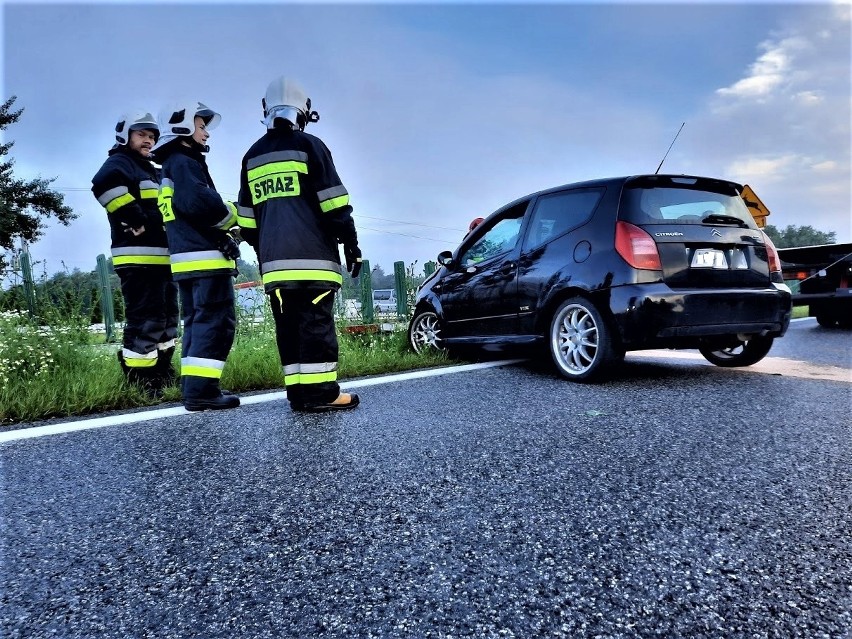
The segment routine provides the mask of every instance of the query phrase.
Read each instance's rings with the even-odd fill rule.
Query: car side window
[[[533,248],[557,237],[588,220],[603,195],[603,189],[585,189],[556,193],[540,197],[535,206],[525,244],[525,248]]]
[[[500,254],[511,250],[516,246],[519,236],[524,213],[527,206],[527,202],[511,209],[499,217],[495,222],[489,223],[490,228],[486,229],[482,235],[468,248],[461,254],[460,263],[465,266],[474,265]]]

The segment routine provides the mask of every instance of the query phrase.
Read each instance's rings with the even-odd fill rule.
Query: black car
[[[476,227],[453,253],[446,251],[437,256],[441,267],[420,286],[408,334],[411,346],[418,352],[425,348],[451,349],[462,345],[539,347],[546,345],[560,373],[570,380],[585,381],[603,377],[628,351],[657,348],[698,348],[705,358],[720,366],[746,366],[756,363],[768,353],[775,338],[787,332],[791,313],[791,293],[782,278],[777,250],[756,224],[742,195],[743,186],[729,181],[704,177],[655,174],[604,179],[566,185],[525,196],[499,209]]]

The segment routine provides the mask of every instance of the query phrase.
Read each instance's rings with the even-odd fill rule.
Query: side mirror
[[[453,262],[453,257],[451,251],[447,250],[448,251],[442,251],[437,257],[438,263],[448,268]]]

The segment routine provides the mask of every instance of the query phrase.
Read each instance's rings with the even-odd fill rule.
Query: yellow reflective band
[[[284,382],[285,386],[290,386],[295,385],[300,383],[300,373],[288,375],[284,376]]]
[[[232,213],[225,223],[221,224],[218,228],[226,230],[231,228],[236,225],[238,221],[238,217],[235,210]]]
[[[328,212],[335,209],[348,205],[349,201],[349,194],[321,202],[320,205],[322,212]]]
[[[337,283],[342,285],[343,279],[341,274],[322,270],[289,270],[285,271],[280,271],[264,274],[262,280],[264,284],[287,281],[328,281]]]
[[[248,170],[247,174],[247,178],[250,182],[255,180],[273,175],[279,173],[294,172],[308,174],[307,164],[303,162],[293,161],[283,161],[266,164],[259,167]]]
[[[200,260],[175,263],[171,263],[171,269],[173,273],[181,273],[199,271],[221,269],[231,269],[235,268],[235,260],[220,259]]]
[[[133,255],[129,256],[123,256],[113,257],[113,265],[117,266],[133,264],[144,265],[163,265],[168,266],[170,263],[169,256],[154,256]]]
[[[316,384],[328,382],[335,382],[337,379],[337,374],[336,370],[331,372],[317,373],[300,373],[300,383],[305,384]]]
[[[140,189],[140,199],[152,199],[158,197],[158,189]]]
[[[330,290],[324,292],[318,296],[313,300],[312,299],[312,304],[316,305],[320,300],[332,292]]]
[[[250,218],[239,216],[238,215],[237,220],[238,225],[243,228],[247,228],[256,229],[257,227],[256,218]]]
[[[127,366],[133,368],[145,368],[152,367],[156,366],[157,362],[157,358],[129,358],[125,357],[124,361]]]
[[[172,206],[173,187],[162,186],[159,191],[158,198],[158,207],[161,213],[164,223],[173,221],[175,217]]]
[[[115,211],[119,208],[136,200],[131,194],[127,193],[114,199],[107,203],[105,207],[108,213],[111,213]]]
[[[193,376],[217,379],[221,378],[222,370],[216,368],[191,365],[186,365],[181,367],[181,376]]]

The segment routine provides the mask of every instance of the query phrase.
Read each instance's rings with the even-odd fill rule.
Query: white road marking
[[[153,420],[190,414],[183,406],[143,411],[126,414],[59,423],[36,427],[0,432],[0,444],[7,442],[35,438],[45,436]],[[509,365],[525,361],[521,359],[513,359],[414,371],[351,381],[341,381],[340,386],[344,390],[431,377]],[[278,391],[245,397],[241,397],[241,405],[249,405],[272,401],[285,400],[287,395],[282,391]]]

